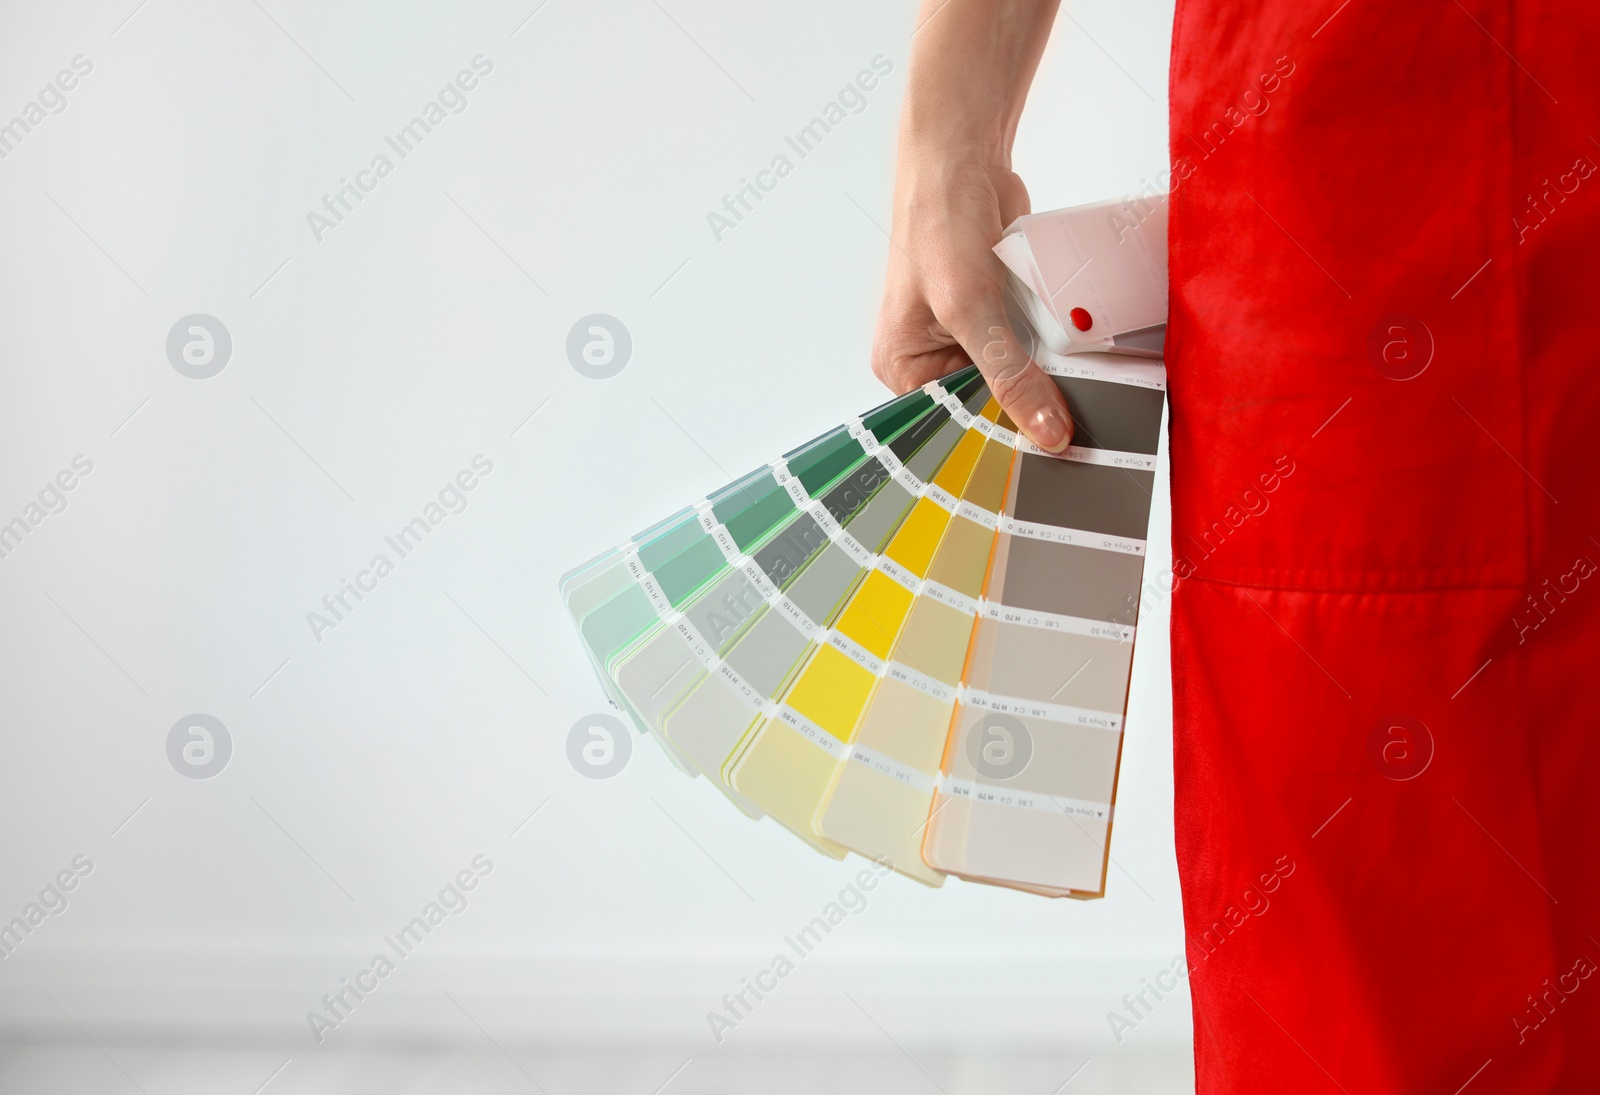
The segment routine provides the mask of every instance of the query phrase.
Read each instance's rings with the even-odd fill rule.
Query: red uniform
[[[1175,572],[1172,635],[1175,686],[1177,831],[1202,1094],[1600,1092],[1600,560],[1600,481],[1591,444],[1600,438],[1600,346],[1593,321],[1600,252],[1600,4],[1499,0],[1178,0],[1173,47],[1170,372]]]

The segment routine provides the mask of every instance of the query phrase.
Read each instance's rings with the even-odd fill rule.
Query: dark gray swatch
[[[754,554],[754,561],[775,585],[783,587],[829,539],[812,515],[802,513]]]
[[[1074,423],[1074,445],[1085,447],[1154,455],[1157,451],[1165,393],[1159,390],[1080,377],[1052,377],[1067,399]]]
[[[1031,454],[1022,454],[1013,516],[1020,521],[1101,533],[1108,536],[1142,540],[1148,535],[1149,514],[1154,481],[1154,472],[1083,463]]]

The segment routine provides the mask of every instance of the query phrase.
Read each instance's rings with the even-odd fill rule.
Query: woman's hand
[[[1058,453],[1071,441],[1072,425],[1063,396],[1015,338],[1006,319],[1004,267],[991,250],[1007,224],[1030,209],[1026,187],[1010,167],[1010,149],[1018,116],[1056,10],[1053,0],[927,0],[915,44],[902,122],[888,276],[872,353],[873,372],[895,392],[905,392],[964,366],[969,360],[978,365],[1000,405],[1039,447]]]

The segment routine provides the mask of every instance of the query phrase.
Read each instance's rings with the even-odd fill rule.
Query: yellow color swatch
[[[806,719],[845,743],[851,739],[857,721],[871,694],[876,678],[866,669],[832,646],[819,646],[816,654],[788,695],[786,704]]]
[[[836,765],[833,784],[815,816],[816,831],[822,836],[870,857],[883,857],[897,870],[928,885],[941,885],[944,875],[924,862],[921,853],[924,826],[931,803],[931,789],[944,747],[944,734],[937,731],[950,725],[954,701],[941,701],[893,678],[882,681],[859,726],[858,738],[878,755],[926,775],[926,783],[910,783],[881,771],[870,764],[850,762]]]
[[[880,571],[872,570],[857,590],[836,623],[837,630],[880,659],[887,658],[901,629],[913,599],[912,592]]]
[[[759,805],[769,816],[824,853],[842,859],[848,850],[841,845],[819,835],[812,824],[817,805],[837,767],[835,758],[782,721],[770,720],[762,725],[755,738],[727,774],[730,785],[740,794]]]
[[[918,499],[909,515],[886,549],[884,554],[919,577],[925,577],[929,564],[950,521],[949,512],[926,497]]]
[[[893,677],[881,681],[856,727],[853,743],[861,753],[836,766],[835,777],[813,821],[820,838],[835,841],[871,858],[885,857],[899,871],[928,885],[940,885],[944,873],[924,861],[921,852],[922,838],[954,710],[953,690],[960,680],[974,626],[975,616],[932,596],[916,597],[892,649],[892,661],[951,687],[951,697],[940,699]],[[977,522],[958,515],[951,519],[926,576],[953,590],[976,598],[997,533]],[[991,438],[972,462],[959,492],[964,501],[994,514],[1001,509],[1015,453],[1014,447]],[[992,403],[984,417],[999,413]]]
[[[842,846],[822,835],[816,826],[818,811],[844,760],[780,718],[762,721],[723,768],[729,785],[779,822],[829,851]],[[850,743],[881,679],[838,649],[825,643],[818,646],[782,701],[792,712],[841,743]],[[915,598],[903,585],[880,571],[869,571],[836,620],[835,631],[879,659],[887,659],[900,641]],[[953,518],[950,512],[927,497],[918,499],[884,550],[885,557],[920,578],[925,577]],[[932,480],[949,495],[960,497],[986,449],[982,431],[967,430]],[[935,882],[939,875],[907,857],[906,867],[924,881]],[[920,840],[919,819],[906,829],[913,842]],[[984,416],[993,422],[1000,412],[991,399]],[[894,814],[901,817],[912,811],[903,803]],[[918,791],[925,811],[930,794]],[[910,790],[898,784],[891,792]]]
[[[964,487],[962,495],[965,500],[991,513],[997,514],[1001,511],[1012,467],[1015,449],[992,439],[985,447]]]
[[[932,483],[953,495],[959,495],[980,453],[985,439],[981,433],[975,430],[968,430],[963,435],[933,478]]]
[[[832,753],[780,719],[771,719],[764,722],[726,772],[729,785],[781,823],[831,855],[840,846],[820,836],[814,828],[814,815],[839,763]],[[787,696],[787,705],[804,719],[842,741],[848,742],[877,678],[834,647],[822,645]]]

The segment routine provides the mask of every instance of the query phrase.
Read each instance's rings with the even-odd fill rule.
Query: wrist
[[[1011,145],[1003,134],[973,132],[967,133],[953,132],[947,127],[921,131],[909,126],[902,126],[897,157],[897,190],[944,192],[957,187],[965,188],[980,177],[992,184],[997,179],[1011,174]]]
[[[923,159],[943,164],[959,163],[968,165],[977,164],[992,170],[1010,170],[1014,128],[1001,119],[956,119],[935,109],[924,111],[914,110],[909,103],[900,130],[900,153],[902,162],[915,164]]]
[[[998,88],[986,94],[979,86],[959,86],[937,68],[915,71],[903,104],[900,131],[901,152],[932,154],[947,159],[975,161],[1001,169],[1009,169],[1013,142],[1020,117],[1020,104],[1012,105],[1010,97]]]

